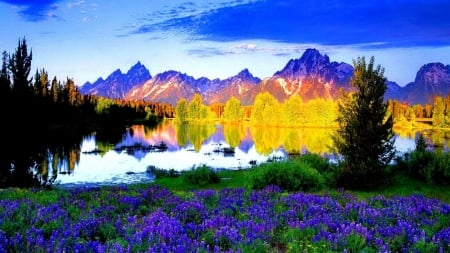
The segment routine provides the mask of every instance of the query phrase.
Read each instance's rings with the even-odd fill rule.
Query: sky
[[[19,40],[24,37],[33,54],[32,73],[44,68],[51,77],[56,76],[60,80],[73,79],[78,86],[88,81],[93,82],[100,77],[105,78],[118,68],[125,72],[139,61],[148,68],[152,76],[168,70],[176,70],[196,78],[203,77],[223,79],[235,75],[246,67],[254,75],[260,78],[268,77],[284,67],[290,59],[299,59],[306,49],[314,48],[329,56],[331,61],[351,63],[358,57],[375,57],[375,63],[385,68],[384,76],[402,86],[414,80],[417,72],[424,64],[435,62],[450,64],[450,1],[446,0],[320,0],[98,0],[0,0],[0,50],[12,53],[17,47]]]

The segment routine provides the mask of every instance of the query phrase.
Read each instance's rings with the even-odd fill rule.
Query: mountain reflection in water
[[[150,165],[162,169],[188,170],[196,166],[205,165],[218,169],[244,169],[271,159],[283,159],[289,156],[309,152],[325,155],[329,154],[332,146],[332,141],[330,137],[333,132],[333,128],[298,128],[266,127],[241,124],[178,124],[168,121],[154,128],[150,128],[140,125],[133,126],[126,131],[118,143],[111,143],[106,140],[98,140],[96,135],[84,137],[81,147],[81,153],[78,161],[71,173],[59,174],[56,181],[58,185],[101,184],[117,184],[152,181],[154,176],[146,171]],[[415,135],[396,135],[396,147],[399,152],[404,152],[414,149],[415,143]]]

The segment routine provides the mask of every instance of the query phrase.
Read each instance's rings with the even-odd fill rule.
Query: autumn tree
[[[254,104],[252,108],[251,117],[251,122],[255,124],[265,124],[278,125],[281,118],[280,113],[280,106],[278,101],[273,95],[268,92],[263,92],[258,94],[255,98]]]
[[[241,102],[236,97],[232,96],[231,96],[226,103],[224,109],[223,117],[225,120],[234,121],[238,121],[242,118],[241,111]]]
[[[192,120],[197,119],[197,120],[202,118],[202,109],[204,105],[203,102],[203,100],[200,94],[198,93],[196,93],[191,101],[189,102],[188,107],[188,118]]]
[[[307,122],[307,126],[318,127],[329,127],[335,125],[336,115],[336,103],[332,100],[326,100],[322,98],[314,98],[316,99],[309,100],[305,107]]]
[[[423,106],[419,104],[416,104],[412,106],[412,108],[417,119],[418,118],[423,118],[424,116],[424,110]]]
[[[50,95],[51,97],[53,102],[56,103],[57,103],[59,99],[60,87],[59,83],[56,77],[56,75],[51,82]]]
[[[176,109],[176,118],[178,122],[182,123],[186,121],[187,119],[188,109],[188,105],[186,99],[182,98],[177,102]]]
[[[436,96],[434,99],[433,114],[432,121],[433,127],[435,127],[440,128],[445,127],[445,109],[444,102],[442,98],[443,97]]]
[[[387,106],[383,101],[385,93],[387,89],[386,83],[386,79],[383,75],[385,70],[379,65],[374,67],[374,57],[371,57],[370,62],[367,64],[364,57],[359,57],[353,61],[354,69],[354,75],[351,80],[351,84],[356,90],[354,94],[342,100],[339,106],[339,115],[337,119],[339,127],[333,138],[336,150],[343,157],[342,164],[342,184],[347,187],[369,189],[379,186],[384,181],[384,169],[392,159],[395,153],[393,135],[393,122],[391,116],[387,117]]]
[[[293,126],[298,125],[304,125],[307,121],[304,109],[304,105],[303,101],[301,97],[297,95],[294,95],[290,97],[283,103],[282,120],[283,125]]]
[[[210,111],[209,107],[204,104],[201,95],[198,93],[196,93],[191,101],[189,102],[188,107],[188,119],[192,121],[206,120],[212,118],[214,118],[213,114],[214,113]]]

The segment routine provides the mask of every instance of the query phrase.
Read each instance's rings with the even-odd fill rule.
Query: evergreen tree
[[[36,72],[34,80],[34,92],[36,96],[45,97],[47,96],[49,91],[48,90],[49,85],[48,74],[45,70],[46,69],[41,69],[40,71],[36,70]]]
[[[11,72],[13,80],[13,90],[19,95],[30,95],[32,92],[30,85],[32,81],[28,79],[29,73],[30,75],[32,56],[32,52],[28,53],[27,43],[25,38],[21,39],[23,40],[19,40],[17,50],[9,58],[9,62],[8,67]]]
[[[360,57],[353,62],[355,70],[350,84],[356,89],[355,93],[344,98],[339,105],[339,115],[337,119],[339,127],[333,139],[337,152],[342,155],[343,159],[342,164],[342,184],[347,187],[353,188],[368,189],[379,186],[383,181],[385,176],[384,169],[392,159],[394,155],[393,125],[392,116],[387,116],[387,105],[383,102],[384,95],[387,89],[386,80],[383,76],[385,70],[379,65],[374,67],[374,57],[371,57],[369,64],[367,64],[364,57]]]
[[[419,152],[423,152],[426,151],[427,145],[426,141],[422,134],[418,134],[420,135],[416,138],[416,146],[415,151]]]
[[[56,76],[53,79],[51,84],[50,95],[54,103],[56,103],[58,102],[59,92],[59,85]]]
[[[66,97],[66,100],[64,101],[67,101],[69,105],[74,106],[78,105],[79,101],[78,96],[78,92],[73,80],[69,78],[67,78],[67,81],[65,86],[64,89]]]
[[[8,95],[11,89],[10,73],[8,67],[8,55],[6,51],[5,50],[2,54],[2,65],[0,75],[0,94],[1,98],[9,97],[8,96]]]

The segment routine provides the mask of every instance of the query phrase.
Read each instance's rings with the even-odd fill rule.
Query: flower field
[[[219,190],[201,190],[179,193],[175,193],[158,186],[134,188],[124,186],[108,188],[85,188],[50,191],[31,191],[7,197],[0,195],[0,252],[450,252],[450,204],[418,195],[388,198],[376,196],[361,200],[346,192],[336,192],[328,194],[285,193],[273,185],[258,191],[251,191],[240,188],[226,188]]]

